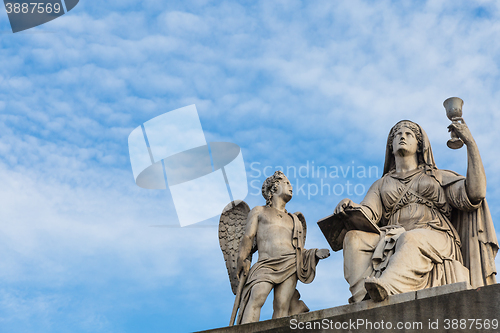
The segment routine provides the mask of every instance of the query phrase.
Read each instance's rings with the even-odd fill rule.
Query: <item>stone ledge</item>
[[[416,292],[416,299],[422,299],[424,298],[437,296],[446,294],[456,292],[467,290],[473,288],[466,282],[461,282],[457,283],[446,285],[439,287],[429,288],[417,291]]]
[[[269,320],[248,324],[209,330],[203,332],[222,333],[271,332],[300,332],[300,329],[291,329],[291,319],[296,323],[319,322],[326,320],[333,322],[345,322],[363,320],[372,322],[389,321],[394,323],[401,322],[421,322],[423,326],[418,332],[430,332],[443,331],[444,319],[496,319],[500,322],[500,284],[483,287],[472,290],[467,283],[463,282],[419,291],[395,295],[382,302],[368,301],[305,313],[289,317]],[[429,324],[434,322],[438,319],[439,330],[433,329],[427,330]],[[339,332],[347,330],[335,330],[325,330],[323,331]],[[464,332],[473,332],[474,330],[464,330]],[[500,326],[497,330],[488,330],[491,332],[500,330]],[[363,329],[359,331],[371,331],[368,329]]]

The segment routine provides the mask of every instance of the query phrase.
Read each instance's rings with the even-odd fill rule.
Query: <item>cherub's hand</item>
[[[319,249],[316,253],[316,257],[321,260],[322,259],[324,259],[330,256],[330,253],[328,249]]]
[[[345,209],[346,209],[353,206],[353,204],[352,200],[346,198],[342,200],[341,200],[334,210],[334,214],[344,213]]]
[[[243,260],[243,261],[239,258],[238,257],[237,268],[237,274],[238,280],[240,277],[242,272],[245,274],[243,275],[247,275],[251,265],[251,262],[247,259]]]
[[[452,118],[453,123],[448,126],[449,131],[453,131],[466,145],[474,140],[471,133],[467,125],[462,117],[454,117],[456,118]]]

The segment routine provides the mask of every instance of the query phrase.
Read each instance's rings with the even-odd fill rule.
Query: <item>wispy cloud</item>
[[[494,1],[408,3],[351,1],[335,2],[264,1],[250,3],[199,1],[151,1],[140,3],[132,1],[82,2],[67,15],[25,33],[0,34],[0,152],[1,208],[0,217],[0,295],[0,328],[30,331],[34,326],[40,331],[143,331],[144,327],[191,331],[226,325],[233,301],[214,227],[200,228],[154,228],[149,225],[178,224],[169,192],[141,190],[133,182],[126,140],[133,128],[162,113],[195,103],[208,141],[228,141],[241,145],[248,172],[253,161],[265,166],[300,166],[315,160],[316,165],[361,165],[382,167],[386,138],[392,124],[407,117],[421,124],[429,135],[439,167],[466,173],[466,150],[452,151],[445,146],[448,123],[441,102],[454,95],[465,99],[464,116],[479,145],[488,177],[488,198],[495,222],[500,218],[497,134],[500,46],[494,43],[500,36],[499,4]],[[311,310],[345,303],[349,293],[341,273],[341,259],[338,254],[320,263],[316,282],[299,288]],[[302,210],[309,224],[307,247],[328,246],[314,222],[331,213],[341,197],[336,195],[308,197],[298,193],[289,204],[290,211]],[[251,194],[246,200],[251,206],[264,203],[261,197]],[[0,30],[10,30],[6,14],[0,14]],[[183,321],[193,312],[201,314],[198,323]],[[346,179],[328,179],[332,185]],[[367,187],[374,179],[361,179]],[[269,306],[262,317],[271,316]]]

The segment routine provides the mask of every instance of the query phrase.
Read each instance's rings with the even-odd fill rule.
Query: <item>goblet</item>
[[[458,121],[452,119],[458,117],[462,117],[462,112],[463,100],[457,97],[450,97],[443,102],[444,108],[445,106],[447,116],[453,123],[457,123]],[[457,135],[454,130],[450,128],[451,139],[447,141],[447,146],[452,149],[458,149],[462,147],[464,143]]]

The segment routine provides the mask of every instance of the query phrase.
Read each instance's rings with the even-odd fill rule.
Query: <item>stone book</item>
[[[360,207],[354,207],[345,210],[345,213],[335,214],[330,215],[318,221],[318,225],[327,240],[333,251],[338,251],[342,249],[344,237],[348,230],[357,230],[380,234],[380,229],[365,213]]]

